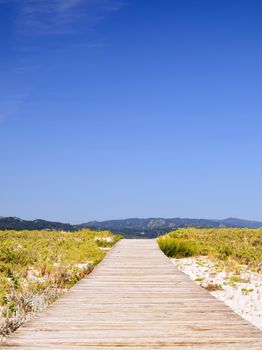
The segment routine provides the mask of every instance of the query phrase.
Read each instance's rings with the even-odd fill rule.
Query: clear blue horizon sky
[[[40,218],[77,223],[94,220],[134,217],[183,217],[222,218],[230,216],[262,220],[261,154],[262,150],[262,24],[261,20],[262,2],[258,0],[160,0],[0,0],[0,147],[1,151],[0,192],[0,216],[16,216],[28,219]]]

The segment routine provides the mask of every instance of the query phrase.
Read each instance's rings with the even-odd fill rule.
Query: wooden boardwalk
[[[2,345],[3,349],[35,350],[72,349],[114,350],[119,349],[131,350],[182,349],[246,349],[262,349],[262,333],[249,323],[238,316],[230,309],[192,281],[175,267],[162,253],[154,240],[121,240],[112,250],[100,265],[86,278],[80,282],[51,306],[23,326],[11,336],[6,345]]]

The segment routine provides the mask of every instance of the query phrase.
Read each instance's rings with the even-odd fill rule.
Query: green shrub
[[[158,243],[161,250],[169,257],[171,257],[180,258],[193,256],[198,254],[199,249],[196,243],[192,241],[179,238],[176,238],[167,236],[163,236],[163,237],[158,238]]]
[[[111,247],[122,237],[118,235],[113,235],[108,231],[101,231],[99,232],[86,229],[76,232],[44,231],[16,231],[12,230],[0,231],[0,301],[2,318],[9,318],[29,312],[34,311],[32,302],[36,294],[44,297],[44,303],[49,303],[53,301],[65,290],[69,288],[92,271],[93,267],[102,260],[105,255],[105,251],[101,247],[101,242],[108,242],[107,246]],[[0,328],[0,336],[4,334],[4,330]]]
[[[262,228],[258,229],[236,228],[213,228],[209,229],[183,228],[169,233],[158,238],[158,242],[160,247],[167,256],[176,257],[183,257],[197,255],[207,255],[212,258],[212,257],[222,259],[226,263],[232,266],[235,265],[236,267],[245,264],[255,270],[259,270],[262,258]]]

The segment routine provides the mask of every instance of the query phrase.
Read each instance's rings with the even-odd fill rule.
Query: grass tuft
[[[185,257],[205,255],[211,258],[217,258],[224,261],[236,270],[236,272],[241,270],[240,266],[244,264],[255,271],[261,270],[262,244],[262,229],[218,228],[207,229],[187,228],[176,230],[158,238],[158,243],[160,248],[167,256],[179,258]]]
[[[52,302],[62,293],[92,271],[93,267],[102,260],[106,253],[101,247],[112,247],[122,236],[113,235],[107,231],[96,232],[88,229],[85,229],[80,231],[71,233],[58,231],[13,231],[15,230],[0,231],[0,335],[4,336],[10,333],[22,324],[30,313],[34,313]]]

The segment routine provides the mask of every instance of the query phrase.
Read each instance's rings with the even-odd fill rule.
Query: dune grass
[[[105,251],[102,247],[112,247],[121,237],[117,235],[113,235],[107,231],[96,232],[86,229],[80,231],[71,233],[67,232],[53,231],[0,231],[0,335],[4,336],[15,329],[27,318],[29,314],[36,312],[53,301],[66,290],[72,286],[78,281],[92,271],[93,267],[102,260],[105,255]]]
[[[183,228],[169,233],[158,238],[158,243],[160,248],[167,256],[171,257],[180,258],[194,256],[207,255],[212,258],[216,258],[225,261],[229,264],[244,264],[255,270],[261,269],[262,257],[262,229],[218,228],[207,229]]]

